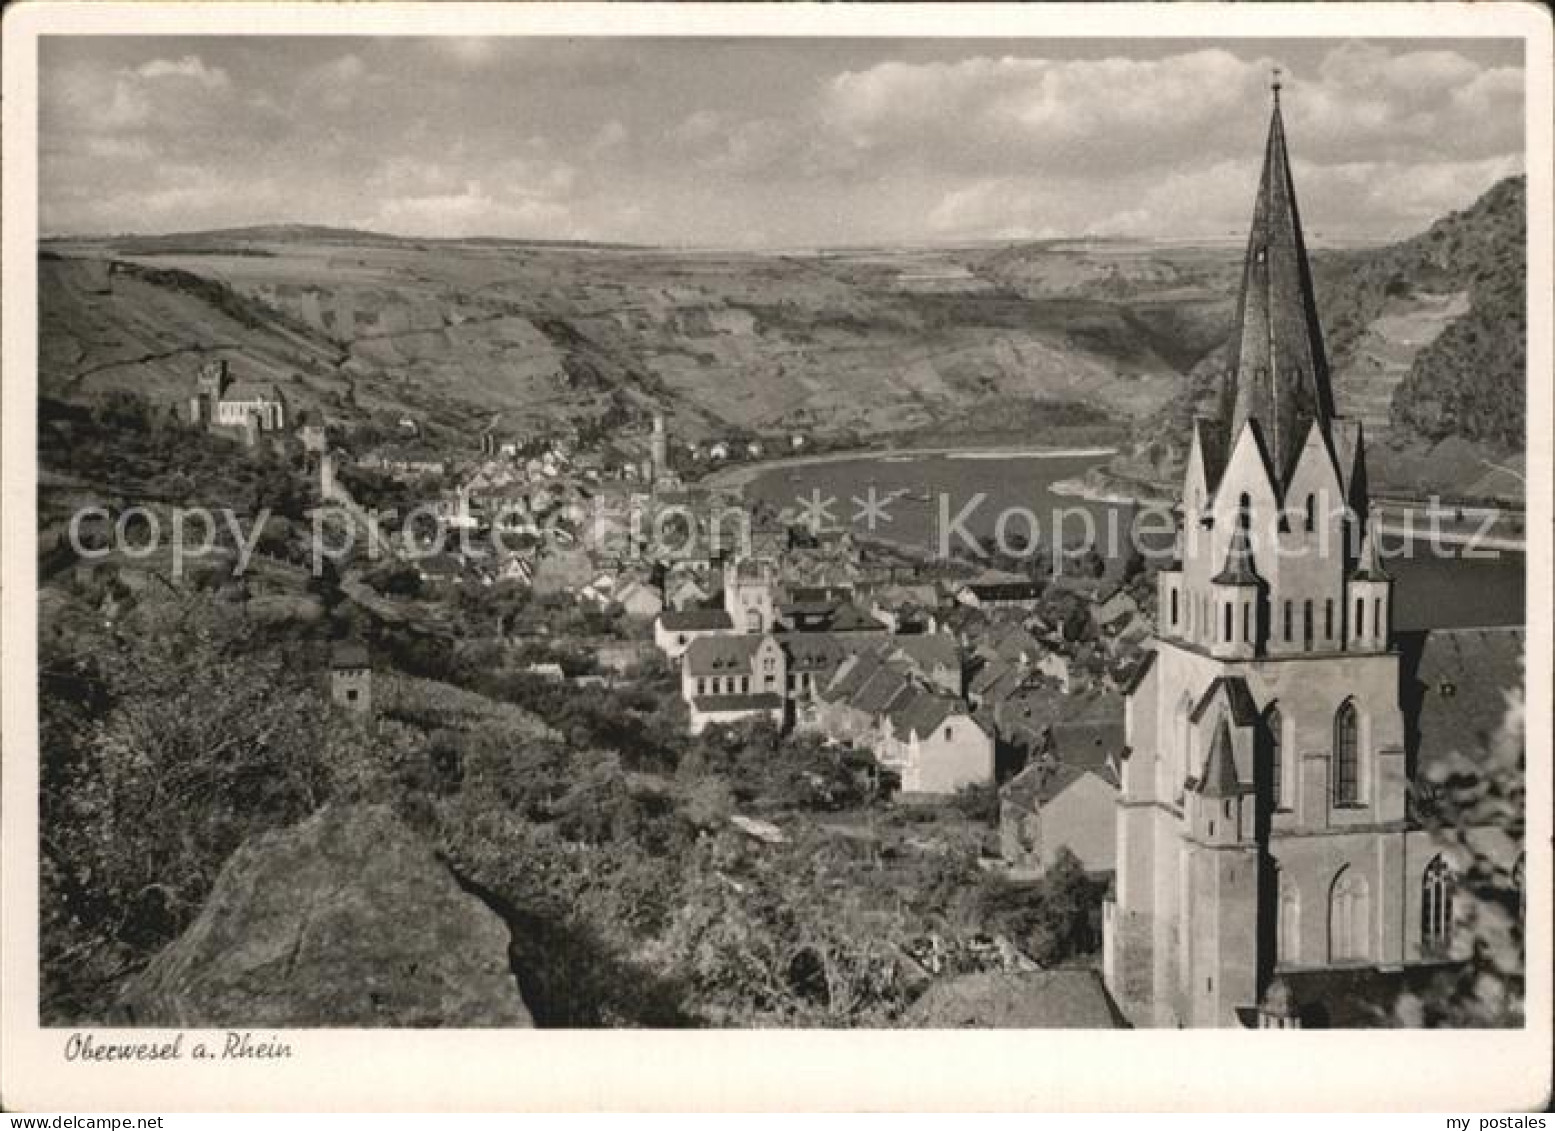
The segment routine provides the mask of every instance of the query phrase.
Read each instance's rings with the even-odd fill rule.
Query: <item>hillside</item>
[[[1485,493],[1516,494],[1521,488],[1515,477],[1500,476],[1483,485],[1488,463],[1515,462],[1524,446],[1526,398],[1525,282],[1526,278],[1525,179],[1517,176],[1500,182],[1467,209],[1442,218],[1423,233],[1396,244],[1375,248],[1313,252],[1314,281],[1339,410],[1362,420],[1371,443],[1373,475],[1390,488],[1461,493],[1482,485]],[[1133,478],[1174,480],[1186,433],[1194,412],[1214,413],[1216,381],[1228,363],[1224,338],[1234,315],[1235,274],[1225,293],[1219,342],[1203,357],[1157,419],[1142,424],[1134,453],[1117,460],[1116,473]]]
[[[417,415],[432,431],[460,441],[498,410],[510,427],[591,421],[609,427],[663,409],[678,435],[695,439],[735,430],[886,434],[976,431],[1016,402],[1085,406],[1088,418],[1133,422],[1142,445],[1179,440],[1221,366],[1238,284],[1241,248],[1087,239],[964,249],[878,249],[775,255],[468,240],[416,241],[367,232],[288,225],[152,237],[53,241],[40,257],[41,391],[61,399],[90,399],[109,389],[137,389],[161,404],[181,403],[200,357],[220,353],[249,375],[277,382],[297,407],[350,420]],[[1523,361],[1523,180],[1512,178],[1420,235],[1384,248],[1316,251],[1314,270],[1341,411],[1362,417],[1374,442],[1390,441],[1405,464],[1449,436],[1503,457],[1521,444]]]
[[[1061,293],[1010,284],[996,254],[981,250],[776,256],[502,244],[489,241],[412,242],[334,231],[309,240],[305,228],[52,244],[41,263],[43,391],[74,400],[115,388],[134,388],[169,404],[184,396],[198,355],[219,352],[279,384],[299,406],[346,417],[414,411],[433,426],[462,434],[498,409],[513,423],[669,411],[678,434],[694,437],[734,429],[908,432],[976,417],[981,406],[1025,400],[1081,402],[1116,420],[1150,412],[1172,394],[1195,350],[1181,341],[1180,324],[1193,320],[1170,293],[1120,301],[1103,290]]]

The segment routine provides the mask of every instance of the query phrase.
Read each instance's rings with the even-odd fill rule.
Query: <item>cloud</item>
[[[490,191],[479,181],[471,181],[459,191],[388,199],[379,206],[372,220],[373,227],[404,235],[436,237],[454,237],[497,234],[541,236],[568,236],[572,230],[572,216],[566,204],[540,198],[510,196]]]
[[[838,75],[827,87],[821,105],[821,122],[831,132],[877,159],[934,164],[974,175],[1014,174],[1040,165],[1101,174],[1201,156],[1207,143],[1212,151],[1227,143],[1225,123],[1236,121],[1257,99],[1264,72],[1223,50],[1203,50],[1157,60],[1115,58],[1059,60],[1010,56],[915,64],[890,62]]]
[[[335,113],[349,110],[366,99],[372,99],[388,83],[388,76],[372,71],[359,54],[347,53],[303,72],[295,86],[291,113],[304,115],[320,107]]]
[[[824,94],[821,117],[825,127],[881,159],[934,164],[977,176],[1013,175],[1039,166],[1102,176],[1153,167],[1169,169],[1245,154],[1263,122],[1251,109],[1267,103],[1271,58],[1245,59],[1218,48],[1153,59],[972,58],[949,63],[885,63],[835,76]],[[1284,100],[1288,131],[1308,160],[1319,162],[1437,157],[1445,148],[1462,158],[1484,157],[1520,147],[1523,76],[1514,68],[1485,68],[1450,50],[1391,53],[1382,46],[1350,43],[1331,51],[1315,74],[1286,75]]]
[[[218,67],[208,67],[198,56],[188,55],[176,60],[154,59],[135,69],[134,73],[143,78],[153,80],[169,79],[190,81],[209,90],[226,89],[231,83],[226,71]]]
[[[726,244],[762,237],[783,245],[1111,233],[1148,236],[1220,236],[1245,231],[1266,130],[1270,55],[1230,43],[1130,56],[1131,45],[1046,52],[1041,41],[1009,41],[1009,51],[928,43],[904,58],[888,40],[819,52],[784,43],[654,47],[606,37],[575,43],[524,37],[425,37],[284,42],[165,41],[71,42],[46,49],[41,74],[40,188],[48,224],[92,230],[251,223],[257,215],[441,234],[577,235],[652,242]],[[1335,237],[1407,235],[1521,167],[1524,72],[1508,56],[1446,41],[1427,50],[1374,40],[1292,50],[1282,102],[1307,227]]]
[[[611,119],[602,126],[589,143],[588,150],[591,155],[598,155],[621,146],[627,139],[629,135],[627,128],[617,119]]]
[[[437,53],[461,67],[472,69],[484,68],[498,61],[501,56],[501,46],[498,40],[488,37],[464,37],[447,36],[435,38],[432,42]]]

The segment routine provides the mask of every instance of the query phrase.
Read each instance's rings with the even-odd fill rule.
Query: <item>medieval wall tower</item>
[[[1244,268],[1224,416],[1196,421],[1184,482],[1177,559],[1159,573],[1156,649],[1127,698],[1128,755],[1118,804],[1116,901],[1106,908],[1104,970],[1113,995],[1137,1025],[1231,1026],[1247,1022],[1280,970],[1315,966],[1392,964],[1404,961],[1405,734],[1399,702],[1398,655],[1390,648],[1391,581],[1381,567],[1368,510],[1363,440],[1359,423],[1336,416],[1291,174],[1277,84]]]

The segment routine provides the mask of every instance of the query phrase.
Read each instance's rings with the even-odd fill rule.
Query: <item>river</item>
[[[1132,510],[1053,492],[1054,483],[1080,476],[1103,457],[1096,452],[972,452],[892,453],[830,458],[824,462],[750,468],[745,495],[799,513],[824,504],[824,514],[860,534],[926,549],[965,547],[960,530],[981,538],[993,534],[1003,515],[1007,540],[1017,546],[1031,533],[1034,516],[1038,541],[1051,546],[1055,528],[1062,544],[1074,544],[1089,529],[1104,533],[1109,522],[1126,531]],[[1466,557],[1460,548],[1447,547],[1437,556],[1421,543],[1413,543],[1410,551],[1391,554],[1384,563],[1396,579],[1395,624],[1398,629],[1522,624],[1525,619],[1525,555],[1515,551],[1484,552],[1486,557]],[[1170,546],[1165,535],[1144,540],[1146,550]]]

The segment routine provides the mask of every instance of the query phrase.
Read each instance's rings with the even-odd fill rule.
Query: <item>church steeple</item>
[[[1234,445],[1246,422],[1255,421],[1282,490],[1315,419],[1326,429],[1334,413],[1327,366],[1288,157],[1279,98],[1280,85],[1276,71],[1271,119],[1246,255],[1234,339],[1236,350],[1228,447]]]

